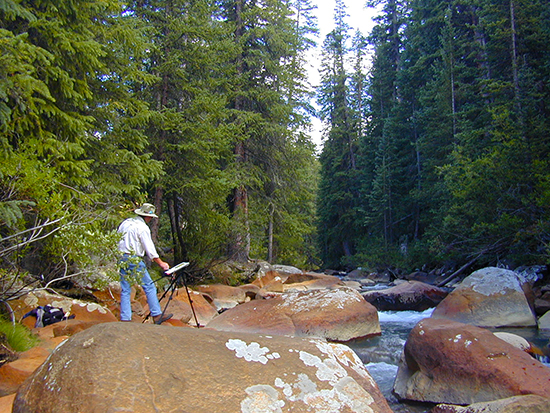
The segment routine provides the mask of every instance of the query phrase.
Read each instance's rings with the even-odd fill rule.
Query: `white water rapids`
[[[398,364],[404,345],[411,330],[420,320],[431,316],[433,309],[429,309],[423,312],[406,311],[396,312],[379,312],[379,319],[382,332],[380,336],[367,339],[355,340],[347,343],[359,356],[376,382],[395,413],[421,413],[428,412],[433,406],[432,404],[400,403],[392,393],[393,384],[398,368]],[[522,336],[535,345],[542,347],[548,343],[550,332],[540,332],[535,329],[525,328],[517,328],[513,329],[498,329],[498,331],[506,331]],[[547,359],[541,361],[550,367],[550,363]]]

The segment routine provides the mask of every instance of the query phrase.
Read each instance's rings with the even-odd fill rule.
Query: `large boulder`
[[[50,357],[19,389],[13,405],[13,413],[80,413],[130,411],[135,413],[164,412],[211,412],[222,413],[295,412],[352,412],[391,413],[389,406],[361,361],[349,347],[320,340],[262,336],[220,332],[208,329],[178,328],[135,323],[107,323],[95,326],[72,337],[56,349]]]
[[[266,291],[276,292],[299,291],[303,291],[330,288],[336,288],[345,285],[338,277],[319,273],[299,272],[292,272],[288,271],[280,272],[273,269],[259,273],[253,284]]]
[[[500,399],[525,394],[535,394],[550,399],[550,369],[525,352],[502,340],[488,330],[470,325],[442,319],[427,318],[419,322],[410,333],[404,348],[404,356],[399,368],[394,386],[394,392],[399,398],[427,402],[458,404],[463,405]]]
[[[303,273],[295,273],[288,276],[284,282],[284,291],[304,291],[331,288],[337,288],[345,285],[340,278],[334,276],[317,273],[309,273],[305,272]]]
[[[199,326],[204,326],[218,315],[218,312],[212,298],[207,294],[192,290],[184,287],[166,295],[160,300],[161,308],[167,313],[173,314],[172,319],[165,323],[171,324],[175,321],[179,321],[183,323],[187,323],[192,326],[196,326],[198,321]],[[148,307],[146,304],[145,308],[148,312]],[[180,325],[178,322],[176,325]]]
[[[365,299],[373,305],[380,311],[423,311],[436,306],[447,296],[448,292],[440,288],[417,281],[403,281],[393,287],[381,290],[369,291],[362,294]]]
[[[16,300],[10,301],[10,305],[17,320],[21,320],[26,313],[40,306],[50,305],[58,308],[62,308],[66,315],[74,315],[76,320],[87,322],[100,323],[117,321],[117,319],[109,309],[98,303],[88,302],[50,293],[42,290],[38,290],[29,293]],[[34,325],[35,317],[30,316],[25,318],[25,322],[29,323],[33,325],[26,324],[32,328]]]
[[[526,395],[524,396],[517,396],[490,402],[485,402],[475,403],[468,406],[460,406],[445,404],[436,405],[429,413],[546,413],[550,412],[550,399],[534,395]]]
[[[537,325],[536,319],[530,306],[517,273],[502,268],[489,267],[475,272],[466,278],[437,306],[432,315],[433,318],[444,318],[481,327],[531,327]]]
[[[257,333],[278,335],[305,336],[319,337],[337,341],[346,341],[359,337],[380,334],[380,326],[376,309],[364,300],[358,292],[346,287],[332,290],[316,290],[303,292],[285,293],[266,300],[254,300],[224,312],[210,322],[207,327],[218,330],[225,331]]]
[[[222,311],[236,306],[245,302],[246,298],[247,298],[245,290],[236,287],[220,284],[211,284],[209,285],[200,285],[196,287],[196,290],[204,294],[208,294],[213,299],[213,303],[218,311]]]

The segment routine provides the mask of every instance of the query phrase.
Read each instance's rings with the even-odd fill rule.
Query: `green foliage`
[[[512,265],[547,262],[548,256],[548,184],[549,126],[548,99],[550,5],[537,0],[514,0],[505,6],[493,0],[476,3],[459,1],[419,0],[409,1],[387,0],[368,2],[372,6],[380,6],[381,14],[368,40],[375,51],[370,76],[361,73],[360,66],[354,66],[354,72],[326,78],[323,98],[324,114],[332,115],[327,144],[324,149],[319,211],[319,230],[323,238],[325,265],[399,265],[410,269],[424,265],[431,266],[450,260],[459,264],[479,255],[479,264],[495,264],[504,261]],[[345,143],[342,114],[358,114],[363,125],[359,137],[358,174],[353,177],[352,168],[336,169],[340,161],[333,139]],[[346,84],[364,85],[367,91],[366,99],[336,97]],[[342,234],[354,234],[355,250],[351,254],[343,247]],[[353,202],[346,202],[346,192],[355,186],[360,188]],[[330,33],[326,43],[334,47],[336,37]],[[399,252],[407,244],[407,255]],[[352,182],[344,185],[343,177]]]
[[[270,247],[275,261],[309,264],[316,260],[313,246],[314,194],[316,183],[315,158],[312,144],[303,131],[307,128],[309,96],[305,81],[305,51],[314,43],[310,36],[316,31],[310,1],[285,2],[274,0],[261,5],[245,1],[237,19],[237,2],[206,0],[192,1],[46,0],[38,2],[0,1],[0,234],[2,238],[1,265],[5,267],[23,267],[46,283],[78,276],[89,282],[111,279],[116,275],[116,234],[112,232],[129,205],[152,199],[160,207],[160,247],[173,248],[175,260],[190,260],[205,266],[227,253],[228,237],[237,229],[254,242],[253,250],[265,255],[267,221],[262,205],[276,206],[272,217],[275,244]],[[237,214],[231,203],[235,189],[244,189],[253,201]],[[244,157],[237,156],[236,148],[242,145]]]
[[[11,349],[18,352],[26,351],[37,345],[39,343],[39,339],[25,326],[17,323],[13,324],[13,323],[2,318],[0,318],[0,333],[4,334]]]
[[[117,262],[119,255],[117,246],[121,236],[117,231],[106,231],[98,224],[100,220],[95,220],[89,223],[63,225],[57,233],[52,237],[52,241],[48,245],[47,252],[54,256],[61,255],[65,261],[71,263],[77,272],[72,275],[79,275],[79,279],[94,282],[101,282],[118,281],[118,269],[113,263]]]

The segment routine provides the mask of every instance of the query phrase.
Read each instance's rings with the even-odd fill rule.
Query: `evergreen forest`
[[[309,269],[398,268],[405,270],[504,264],[510,266],[546,263],[550,238],[550,3],[544,0],[367,0],[364,5],[380,11],[371,33],[351,32],[343,0],[336,0],[333,29],[321,42],[321,83],[312,88],[307,79],[308,53],[318,42],[314,3],[309,0],[0,0],[0,279],[5,292],[18,277],[47,287],[60,280],[108,271],[117,260],[117,225],[143,202],[154,203],[160,216],[151,227],[159,249],[175,262],[190,261],[201,270],[225,259],[240,262],[257,259]],[[311,118],[315,115],[324,121],[324,145],[319,154],[311,138]]]

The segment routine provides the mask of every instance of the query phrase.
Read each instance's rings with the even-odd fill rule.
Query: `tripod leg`
[[[176,279],[172,276],[171,281],[169,287],[164,291],[163,295],[162,295],[159,300],[159,304],[164,299],[169,291],[170,291],[170,295],[166,304],[161,314],[161,317],[163,317],[176,289]],[[151,315],[151,314],[150,310],[145,319],[141,322],[144,323],[148,320]]]
[[[192,300],[190,296],[189,290],[187,284],[185,274],[185,272],[182,272],[183,276],[182,278],[187,294],[187,295],[191,308],[197,328],[200,328],[200,325],[197,319]]]

